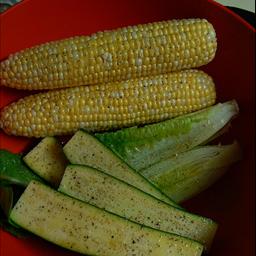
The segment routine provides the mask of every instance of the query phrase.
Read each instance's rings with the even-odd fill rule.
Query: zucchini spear
[[[52,137],[46,137],[27,154],[23,157],[24,162],[38,175],[45,180],[54,187],[58,187],[59,184],[64,172],[66,166],[68,162],[63,152],[61,145],[56,138]]]
[[[58,191],[75,198],[88,203],[112,213],[116,214],[131,221],[159,230],[179,235],[197,241],[205,246],[205,250],[209,251],[217,229],[218,224],[210,219],[189,213],[182,209],[179,209],[163,202],[140,190],[110,175],[87,166],[77,165],[69,165],[66,169]]]
[[[176,203],[169,198],[160,191],[151,183],[140,174],[131,168],[121,159],[93,136],[83,131],[77,131],[73,136],[67,143],[64,147],[63,151],[70,163],[75,164],[84,165],[92,167],[117,178],[157,198],[169,204],[179,207]]]
[[[14,207],[11,213],[10,218],[14,223],[47,240],[65,248],[88,255],[117,256],[145,255],[152,256],[160,255],[163,256],[199,256],[202,254],[203,246],[196,242],[173,234],[149,228],[132,222],[91,205],[72,198],[54,190],[36,181],[32,181],[28,186]]]

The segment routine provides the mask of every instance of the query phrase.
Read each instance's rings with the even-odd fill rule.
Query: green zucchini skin
[[[54,190],[47,186],[33,180],[26,189],[13,209],[10,216],[11,220],[29,231],[47,240],[65,248],[84,254],[92,255],[113,256],[128,256],[132,255],[151,256],[198,256],[202,254],[203,246],[196,242],[176,235],[152,229],[127,220],[91,205],[72,198]]]
[[[165,160],[155,164],[146,169],[142,170],[142,174],[158,186],[165,193],[174,199],[175,201],[180,203],[187,200],[203,191],[215,183],[218,179],[224,175],[230,166],[241,159],[241,149],[237,142],[232,143],[234,144],[226,145],[213,145],[197,147],[189,151],[179,154],[174,157]]]
[[[6,216],[8,217],[12,208],[14,199],[13,200],[14,196],[13,189],[11,186],[0,186],[0,209],[1,207],[5,215]]]
[[[12,153],[6,150],[2,149],[0,151],[0,186],[19,185],[17,186],[26,187],[29,183],[29,182],[33,180],[44,181],[38,176],[30,169],[27,166],[23,161],[21,155]]]
[[[40,141],[30,152],[23,157],[24,162],[38,175],[45,180],[54,187],[58,187],[63,175],[66,166],[68,162],[62,149],[61,145],[55,137],[46,137]]]
[[[130,166],[137,171],[147,168],[156,163],[169,158],[178,154],[189,150],[210,140],[234,118],[239,114],[239,109],[236,100],[226,102],[217,104],[202,110],[161,122],[140,127],[133,127],[120,130],[113,132],[97,133],[95,135],[102,143],[108,147],[127,163]]]
[[[87,165],[111,175],[132,185],[138,188],[167,203],[175,206],[181,208],[181,207],[160,191],[156,186],[151,183],[144,177],[131,168],[122,160],[115,154],[109,149],[102,144],[98,139],[91,135],[81,130],[76,132],[63,148],[63,150],[68,160],[73,164]]]
[[[217,224],[209,219],[186,212],[183,210],[175,208],[128,184],[111,176],[90,167],[75,165],[69,165],[66,169],[58,191],[111,212],[140,224],[164,231],[183,236],[195,240],[204,245],[206,250],[209,250],[213,239],[217,229]]]

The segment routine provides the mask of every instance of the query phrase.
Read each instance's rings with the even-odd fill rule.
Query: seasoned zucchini
[[[74,164],[86,165],[97,169],[109,174],[134,186],[169,204],[180,207],[165,195],[153,185],[142,176],[132,169],[123,161],[94,137],[87,133],[83,131],[78,131],[68,142],[63,149],[66,156],[71,163]]]
[[[51,242],[68,249],[85,254],[107,256],[129,256],[133,255],[148,256],[200,256],[204,247],[196,242],[176,235],[152,229],[132,222],[91,205],[69,197],[46,186],[33,180],[26,189],[12,211],[10,217],[12,221],[33,233]]]
[[[55,137],[45,137],[42,141],[27,154],[23,159],[26,164],[37,174],[55,187],[58,187],[60,181],[62,177],[66,166],[68,162],[63,152],[62,147]]]
[[[108,147],[120,157],[134,169],[138,171],[147,168],[160,161],[174,156],[179,153],[190,150],[196,146],[203,144],[213,138],[238,114],[239,110],[236,100],[232,100],[224,103],[220,103],[202,110],[192,113],[154,124],[143,126],[145,127],[133,127],[120,130],[113,132],[99,133],[95,135],[102,143]]]
[[[229,166],[241,159],[241,151],[238,143],[234,142],[233,144],[221,146],[222,145],[214,146],[201,146],[186,152],[184,152],[173,157],[155,164],[146,169],[142,170],[142,174],[156,184],[163,191],[177,202],[181,202],[190,198],[201,192],[209,187],[225,173]]]
[[[59,191],[78,199],[84,201],[128,219],[147,226],[193,239],[205,245],[206,249],[209,249],[217,229],[217,224],[209,219],[186,212],[183,210],[175,208],[128,184],[111,176],[90,167],[75,165],[69,165],[66,169],[62,180],[60,184]]]

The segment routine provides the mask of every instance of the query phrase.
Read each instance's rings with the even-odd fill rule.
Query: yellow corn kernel
[[[9,56],[9,58],[1,63],[1,68],[0,72],[1,84],[19,89],[26,89],[31,90],[60,88],[125,80],[138,77],[159,74],[202,66],[208,63],[214,58],[217,46],[216,35],[213,27],[206,19],[185,19],[181,20],[175,20],[158,22],[135,26],[122,28],[110,31],[99,32],[90,36],[84,36],[76,37],[44,44],[31,48]]]
[[[79,129],[83,129],[94,132],[103,131],[132,126],[156,122],[201,109],[210,105],[214,104],[216,95],[214,83],[210,77],[202,71],[194,70],[187,70],[154,76],[111,83],[54,90],[28,96],[3,108],[0,115],[1,119],[0,123],[3,130],[9,134],[33,137],[41,137],[57,135],[71,134]]]

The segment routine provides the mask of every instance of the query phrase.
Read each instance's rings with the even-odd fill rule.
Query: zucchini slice
[[[48,182],[55,187],[58,187],[64,172],[66,166],[68,162],[63,152],[62,147],[55,137],[45,137],[41,142],[28,153],[23,159],[26,164],[37,174]]]
[[[126,162],[129,166],[138,171],[147,168],[160,161],[174,156],[179,153],[190,150],[196,146],[204,144],[211,139],[215,138],[216,134],[231,121],[234,117],[238,115],[239,110],[237,101],[233,100],[224,103],[220,103],[202,110],[192,113],[154,124],[147,125],[143,127],[133,127],[120,130],[113,132],[99,133],[95,135],[102,143],[108,147]]]
[[[89,166],[104,172],[113,176],[128,183],[165,202],[180,208],[178,205],[165,195],[152,184],[141,175],[131,168],[122,160],[93,136],[83,131],[78,131],[67,143],[64,147],[63,150],[70,163],[74,164],[85,165]]]
[[[111,176],[90,167],[74,165],[69,165],[66,169],[58,191],[60,191],[68,195],[101,208],[138,223],[157,229],[190,238],[199,242],[209,249],[217,229],[217,224],[209,219],[186,212],[183,210],[175,208],[128,184]]]
[[[54,190],[47,186],[33,180],[22,195],[12,211],[10,216],[11,220],[23,228],[47,240],[65,248],[84,254],[107,256],[126,256],[130,255],[153,256],[170,256],[198,256],[202,254],[203,246],[196,242],[176,235],[152,229],[132,222],[91,205],[72,198]]]
[[[182,202],[196,195],[209,187],[225,174],[229,166],[241,159],[241,150],[237,142],[229,145],[203,146],[198,147],[186,152],[181,153],[176,156],[160,162],[146,169],[142,170],[142,174],[158,186],[163,191],[177,202]]]

